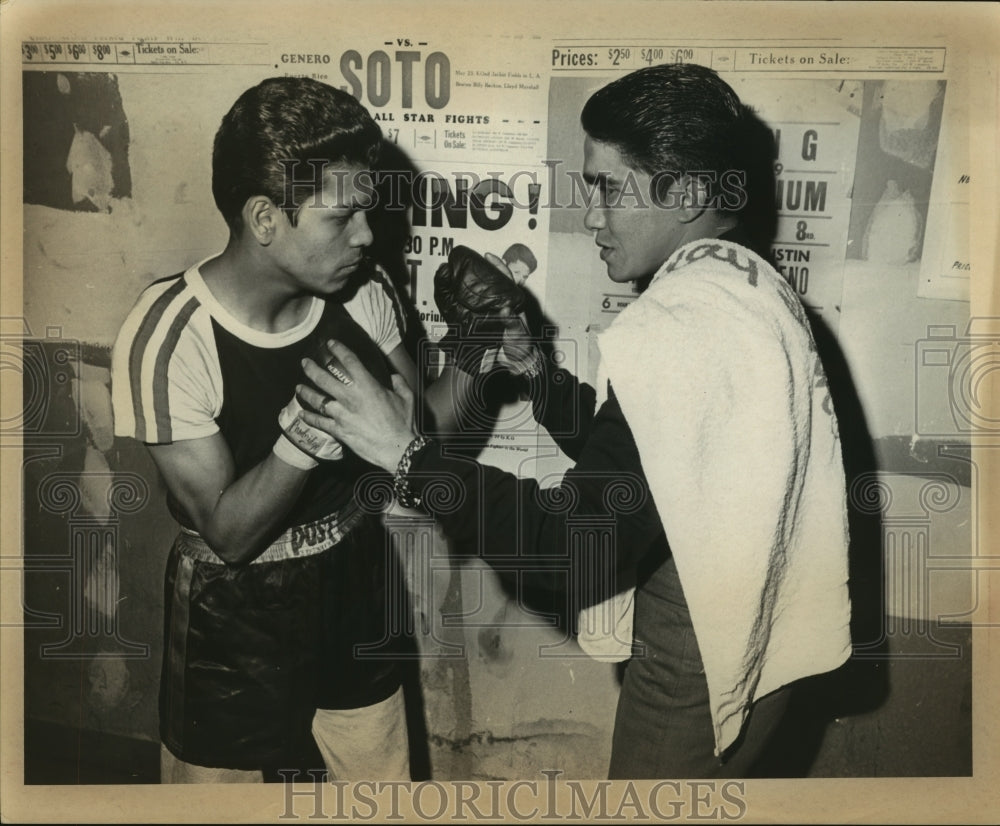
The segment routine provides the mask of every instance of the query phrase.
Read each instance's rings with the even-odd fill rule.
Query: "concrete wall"
[[[226,238],[210,194],[210,144],[222,112],[255,78],[234,73],[192,92],[197,77],[132,75],[117,78],[128,127],[129,196],[96,195],[94,212],[31,204],[24,206],[24,332],[34,347],[26,354],[25,521],[25,697],[27,718],[82,732],[105,732],[153,742],[156,738],[156,696],[161,646],[162,572],[175,528],[165,510],[163,486],[142,446],[111,436],[108,346],[141,287],[217,251]],[[873,276],[868,269],[847,270],[839,333],[828,352],[842,356],[839,374],[853,488],[855,543],[852,553],[858,656],[840,675],[810,682],[796,702],[797,721],[775,759],[776,772],[821,775],[967,774],[971,769],[971,639],[966,629],[941,629],[935,619],[944,612],[964,622],[974,618],[973,582],[963,563],[973,546],[977,514],[967,458],[937,455],[937,445],[912,439],[915,404],[930,403],[935,420],[948,422],[946,396],[918,397],[914,353],[929,324],[953,324],[964,331],[969,304],[916,298],[916,269],[902,267]],[[416,768],[435,778],[519,778],[557,767],[571,776],[600,778],[606,771],[618,687],[614,667],[585,659],[545,613],[532,614],[476,564],[453,565],[431,524],[390,522],[403,547],[414,606],[414,628],[423,654],[414,688],[426,746]]]

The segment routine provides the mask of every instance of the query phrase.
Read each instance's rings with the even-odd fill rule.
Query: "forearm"
[[[596,410],[596,391],[565,369],[550,367],[546,358],[545,367],[536,377],[525,378],[535,420],[545,428],[564,452],[574,460],[579,457],[590,435]]]
[[[475,553],[498,570],[516,573],[526,585],[551,591],[564,590],[570,580],[583,584],[583,578],[599,571],[606,580],[596,584],[608,588],[618,574],[634,564],[662,533],[662,526],[642,474],[634,444],[622,420],[605,415],[596,429],[597,435],[559,487],[541,490],[537,482],[449,455],[447,447],[433,443],[416,454],[409,477],[411,488],[422,495],[424,507],[435,516],[460,553]]]
[[[415,427],[421,434],[447,440],[461,433],[464,421],[468,421],[471,412],[481,418],[481,411],[476,409],[474,402],[476,396],[475,385],[476,379],[451,364],[447,365],[437,378],[432,381],[419,369],[404,348],[400,345],[388,355],[389,362],[414,393],[417,400],[415,419]]]
[[[460,432],[462,422],[473,408],[473,399],[474,379],[466,373],[452,366],[447,366],[438,378],[425,384],[422,393],[417,393],[421,403],[421,418],[417,423],[418,430],[426,435],[445,439]]]
[[[490,383],[504,377],[501,370],[489,375],[473,376],[453,366],[448,366],[434,382],[426,385],[421,395],[422,405],[416,428],[423,434],[449,442],[464,435],[475,437],[481,436],[494,410],[489,409]],[[535,376],[505,377],[527,388],[535,420],[546,429],[564,452],[573,459],[578,458],[591,430],[596,408],[596,394],[594,389],[563,369],[547,368]]]
[[[284,463],[271,453],[266,459],[223,491],[210,516],[201,529],[202,537],[224,561],[230,564],[246,564],[259,556],[280,532],[278,526],[298,499],[307,478],[307,473]]]
[[[224,485],[214,499],[209,496],[199,496],[197,503],[192,496],[178,496],[198,532],[217,555],[227,563],[237,565],[249,563],[263,552],[281,532],[281,523],[298,499],[310,472],[288,464],[273,453],[269,453],[265,459],[241,476]]]
[[[452,542],[452,552],[458,556],[473,555],[489,564],[502,575],[519,572],[523,582],[535,589],[557,592],[565,587],[565,576],[558,576],[554,566],[546,564],[545,555],[565,558],[565,514],[534,512],[524,519],[523,503],[537,503],[538,484],[532,479],[519,480],[514,475],[461,458],[450,456],[447,446],[435,442],[420,452],[409,475],[411,489],[422,497],[423,507],[430,512]]]

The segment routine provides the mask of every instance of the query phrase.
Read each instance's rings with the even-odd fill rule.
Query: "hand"
[[[509,319],[504,330],[501,344],[498,349],[495,361],[496,366],[506,368],[512,375],[535,377],[542,369],[542,356],[535,338],[531,333],[525,315],[522,313]]]
[[[304,469],[315,466],[318,460],[337,460],[342,458],[343,450],[340,442],[331,435],[310,425],[303,420],[304,411],[298,399],[294,398],[279,412],[278,421],[285,438],[299,451],[309,458],[296,457],[294,453],[281,446],[275,450],[279,456],[289,463]]]
[[[339,342],[331,341],[328,348],[338,358],[350,382],[346,384],[308,358],[303,361],[304,372],[314,386],[300,385],[297,389],[297,396],[305,409],[301,416],[305,423],[341,441],[365,460],[388,471],[394,471],[406,447],[416,435],[413,425],[414,398],[411,390],[400,376],[392,375],[393,390],[389,391],[373,378],[353,352]]]
[[[515,375],[524,375],[535,376],[542,369],[541,354],[536,341],[530,331],[524,312],[509,315],[503,335],[502,342],[496,358],[496,364],[506,368]],[[512,280],[517,280],[503,259],[491,253],[486,253],[484,258],[507,275]],[[522,279],[518,286],[524,283]]]
[[[505,325],[502,337],[502,342],[496,354],[495,365],[507,368],[513,375],[536,375],[541,367],[541,355],[536,342],[532,336],[524,313],[507,311],[499,314],[504,320]],[[498,256],[488,252],[485,255],[486,260],[512,280],[516,281],[506,262]]]
[[[309,469],[316,466],[319,460],[337,460],[343,458],[343,448],[339,441],[329,434],[306,423],[302,417],[303,409],[298,399],[295,397],[279,412],[278,421],[283,433],[284,439],[279,439],[273,451],[284,461],[302,469]],[[344,372],[343,367],[337,359],[328,349],[325,341],[321,341],[314,347],[313,356],[325,369],[341,382],[349,383],[350,379]]]

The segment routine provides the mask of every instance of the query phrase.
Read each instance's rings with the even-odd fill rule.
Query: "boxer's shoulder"
[[[373,265],[369,270],[365,279],[354,293],[343,304],[351,315],[378,343],[383,344],[382,339],[395,338],[406,330],[406,309],[398,289],[386,271],[377,265]]]

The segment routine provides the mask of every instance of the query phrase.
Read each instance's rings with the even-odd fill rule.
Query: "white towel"
[[[637,443],[643,468],[673,553],[705,668],[718,755],[736,740],[753,701],[796,679],[835,669],[850,655],[846,498],[840,443],[825,376],[800,302],[784,281],[764,260],[739,245],[712,238],[683,246],[661,267],[647,291],[618,317],[601,338],[602,372],[608,376]],[[631,642],[632,592],[626,591],[582,613],[580,627],[598,628],[610,617],[620,622],[611,637],[584,633],[579,643],[600,659],[625,659]]]

